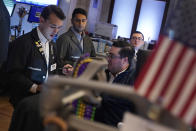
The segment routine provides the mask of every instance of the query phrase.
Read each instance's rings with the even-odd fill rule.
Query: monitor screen
[[[37,6],[31,6],[31,8],[29,12],[29,14],[28,21],[31,22],[39,23],[39,19],[42,11],[44,7],[42,6],[43,7]]]
[[[43,6],[52,5],[57,5],[58,4],[58,0],[16,0],[14,1],[28,4],[39,5]]]
[[[3,0],[6,7],[11,17],[13,12],[14,11],[15,5],[13,1],[11,0]]]

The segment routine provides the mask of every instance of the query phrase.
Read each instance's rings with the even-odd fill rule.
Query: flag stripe
[[[194,83],[195,79],[196,80],[193,76],[192,72],[195,72],[195,67],[194,69],[195,61],[194,52],[190,51],[189,51],[184,55],[187,56],[183,58],[181,62],[183,62],[180,67],[181,67],[176,74],[175,78],[177,79],[179,78],[178,77],[182,77],[178,79],[180,80],[178,83],[179,86],[175,92],[169,91],[173,93],[169,99],[170,99],[170,102],[168,102],[168,105],[166,105],[169,111],[175,105],[175,107],[177,111],[173,111],[175,112],[179,111],[179,107],[181,108],[185,101],[184,100],[187,96],[185,95],[189,95],[191,89],[189,88],[193,87],[190,85],[185,87],[186,81],[193,79],[192,81],[189,81],[189,84]],[[174,104],[178,101],[178,103],[182,103],[178,105],[177,105]],[[171,87],[175,85],[173,84],[171,84]],[[177,82],[175,81],[174,81],[172,82]],[[186,87],[188,88],[185,88]]]
[[[145,75],[148,71],[148,67],[149,68],[153,61],[154,57],[156,57],[156,53],[158,52],[159,47],[158,45],[157,50],[153,50],[153,54],[152,52],[151,56],[147,61],[140,73],[139,76],[136,81],[134,85],[134,89],[136,90],[140,89],[138,88],[141,87],[141,84],[143,80],[144,77],[145,79]],[[157,43],[162,43],[164,41],[164,37],[161,37],[160,35],[159,42]]]
[[[168,85],[165,86],[166,83],[168,79],[172,79],[173,77],[171,75],[172,72],[175,71],[176,67],[175,69],[175,64],[178,59],[177,59],[181,54],[182,51],[183,53],[183,46],[175,43],[174,41],[173,43],[171,43],[173,46],[173,48],[171,48],[170,52],[167,52],[168,55],[167,58],[163,59],[164,63],[162,63],[162,66],[160,68],[161,72],[158,72],[156,78],[157,78],[156,83],[154,86],[155,88],[150,92],[152,92],[150,96],[149,95],[150,99],[150,100],[154,101],[161,96],[158,95],[162,92],[160,91],[162,91],[167,89]]]
[[[195,107],[192,109],[196,108],[196,103],[196,102],[192,100],[196,100],[194,98],[196,95],[196,87],[195,85],[191,93],[191,94],[188,98],[184,107],[181,112],[179,116],[182,117],[187,113],[188,107],[190,110],[189,106],[192,105],[190,104],[195,105]],[[192,102],[194,103],[191,103]]]
[[[186,66],[189,66],[188,62],[189,64],[191,60],[191,54],[193,54],[188,51],[185,55],[186,56],[181,59],[182,63],[180,63],[181,66],[180,67],[176,73],[172,82],[172,84],[171,82],[169,86],[168,84],[168,89],[165,94],[163,103],[162,103],[164,107],[167,107],[168,109],[168,106],[171,100],[174,95],[174,93],[178,90],[178,86],[180,86],[181,82],[184,82],[182,81],[186,82],[185,80],[189,77],[185,78],[186,74],[189,75],[187,71],[187,69],[188,69],[190,68]],[[184,59],[184,63],[183,61]],[[183,80],[182,78],[183,76]]]
[[[195,85],[196,79],[194,76],[196,73],[196,68],[191,68],[193,69],[189,71],[191,72],[187,71],[187,73],[183,76],[187,77],[187,80],[182,83],[182,87],[183,86],[188,88],[183,88],[183,90],[180,95],[177,101],[177,102],[173,108],[173,109],[171,108],[173,113],[176,115],[179,115],[182,109],[185,105],[186,101],[188,97],[186,96],[190,96],[190,95],[192,91],[191,89],[193,89]]]
[[[194,120],[195,115],[196,111],[196,101],[195,103],[196,99],[196,97],[194,94],[194,100],[193,98],[191,102],[190,103],[190,107],[186,109],[188,109],[185,115],[184,113],[184,116],[179,116],[182,118],[183,118],[186,123],[190,123],[191,124]]]
[[[158,77],[162,72],[164,70],[162,70],[166,62],[169,57],[170,52],[173,50],[174,46],[174,44],[169,42],[166,44],[170,44],[168,45],[166,50],[162,49],[163,50],[162,57],[163,58],[159,58],[157,57],[153,60],[159,62],[156,64],[159,64],[159,67],[158,65],[154,65],[157,67],[156,73],[153,75],[154,77],[152,80],[146,93],[145,96],[146,97],[148,98],[151,92],[154,88],[155,87],[155,83],[157,82],[159,77]],[[163,45],[164,44],[166,43],[159,43]],[[154,69],[153,67],[152,69]],[[160,88],[159,86],[158,88]]]
[[[177,71],[182,71],[179,69],[180,67],[179,65],[183,64],[183,61],[181,61],[185,55],[183,54],[187,54],[184,52],[186,52],[186,48],[184,48],[186,47],[182,48],[182,50],[176,59],[175,63],[174,63],[172,68],[174,69],[170,72],[168,79],[167,77],[167,79],[163,88],[160,94],[158,95],[162,97],[162,98],[166,95],[165,93],[170,89],[169,86],[173,81],[178,81],[177,80],[177,79],[175,80],[176,76],[181,76],[179,75],[174,74],[179,72]],[[177,45],[179,43],[175,43],[177,47]],[[183,45],[178,45],[181,46]],[[180,79],[182,79],[181,77]],[[174,82],[176,83],[178,82]],[[172,87],[174,87],[173,85]]]
[[[159,46],[157,50],[159,52],[156,56],[157,59],[153,59],[149,60],[152,61],[151,66],[147,67],[149,68],[146,74],[147,77],[144,76],[144,78],[145,78],[141,84],[139,89],[138,90],[139,94],[143,95],[145,94],[147,90],[149,90],[148,88],[152,81],[158,69],[158,67],[159,67],[164,56],[166,49],[167,51],[170,46],[170,40],[167,38],[165,38],[162,43],[157,46]]]
[[[177,42],[170,40],[166,37],[161,36],[159,40],[158,46],[151,56],[144,68],[140,73],[139,77],[136,82],[135,88],[138,94],[146,97],[152,102],[162,102],[158,104],[160,104],[167,109],[173,114],[183,119],[186,123],[195,125],[196,109],[196,76],[195,78],[196,70],[196,55],[195,50],[190,49],[183,43]]]
[[[195,120],[193,120],[191,125],[193,125],[195,129],[196,127],[196,113],[194,119]]]

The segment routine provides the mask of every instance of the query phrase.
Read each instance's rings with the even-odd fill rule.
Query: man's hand
[[[33,84],[31,88],[30,87],[30,92],[33,93],[37,93],[41,91],[42,87],[42,85]]]
[[[71,76],[73,72],[73,68],[70,64],[66,64],[66,66],[65,64],[62,70],[62,73],[67,76]]]
[[[37,86],[36,92],[41,92],[42,89],[42,85],[38,85],[38,88]]]

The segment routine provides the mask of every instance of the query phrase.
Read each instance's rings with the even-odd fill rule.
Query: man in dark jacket
[[[19,101],[28,96],[30,96],[39,93],[42,83],[47,80],[49,74],[54,74],[57,70],[57,62],[55,44],[51,42],[53,38],[57,33],[62,26],[65,18],[64,14],[60,8],[54,5],[51,5],[44,8],[41,14],[40,19],[40,25],[34,29],[30,32],[18,38],[10,44],[8,56],[8,61],[7,70],[9,75],[9,79],[11,90],[11,97],[10,101],[11,101],[15,108]]]
[[[91,57],[95,57],[96,55],[93,43],[90,38],[86,33],[85,35],[85,30],[87,22],[87,13],[84,9],[78,8],[76,8],[73,12],[71,21],[73,26],[65,33],[60,36],[57,40],[57,49],[59,53],[58,52],[58,57],[62,67],[66,64],[74,65],[72,64],[83,54],[89,53]]]
[[[0,45],[0,81],[1,79],[0,84],[0,94],[5,92],[6,91],[7,91],[6,83],[7,81],[7,76],[5,70],[6,63],[7,57],[8,48],[9,42],[10,24],[10,16],[8,11],[5,5],[3,0],[1,0],[0,3],[0,42],[1,40]]]
[[[130,48],[130,47],[129,43],[122,41],[116,41],[118,42],[114,42],[107,56],[108,60],[108,69],[114,78],[113,77],[112,83],[124,84],[125,85],[130,85],[130,86],[134,84],[134,76],[135,68],[133,67],[132,66],[134,54],[134,50]],[[96,114],[95,120],[113,126],[117,126],[118,122],[121,122],[125,111],[135,112],[135,108],[133,103],[127,100],[121,98],[115,97],[105,94],[103,94],[102,97],[103,99],[100,108],[97,109]]]
[[[1,28],[0,33],[0,42],[1,40],[0,47],[0,68],[1,68],[3,63],[5,62],[7,58],[7,54],[9,41],[10,23],[10,16],[6,7],[3,0],[1,0],[0,3],[0,30]]]
[[[143,49],[144,47],[143,48],[144,44],[144,34],[143,36],[142,32],[138,31],[134,31],[136,32],[133,32],[131,36],[130,41],[131,46],[133,46],[136,52],[135,52],[136,54],[139,49]]]

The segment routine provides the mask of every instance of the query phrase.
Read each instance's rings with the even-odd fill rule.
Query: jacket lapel
[[[83,53],[82,48],[79,42],[75,36],[72,36],[72,39],[81,52],[82,54],[82,51]]]
[[[69,30],[72,40],[77,47],[78,47],[81,52],[82,53],[83,53],[82,48],[80,44],[80,43],[76,37],[74,33],[71,29],[71,27]]]
[[[46,65],[47,65],[46,60],[44,53],[44,51],[40,41],[37,33],[37,29],[35,29],[37,28],[33,29],[32,33],[33,37],[33,43],[36,47],[36,48],[42,57]]]
[[[87,40],[87,37],[85,37],[83,38],[83,53],[85,53],[88,52],[88,49],[92,47],[89,47],[89,44],[87,42],[88,40]],[[85,43],[86,42],[86,43]]]

